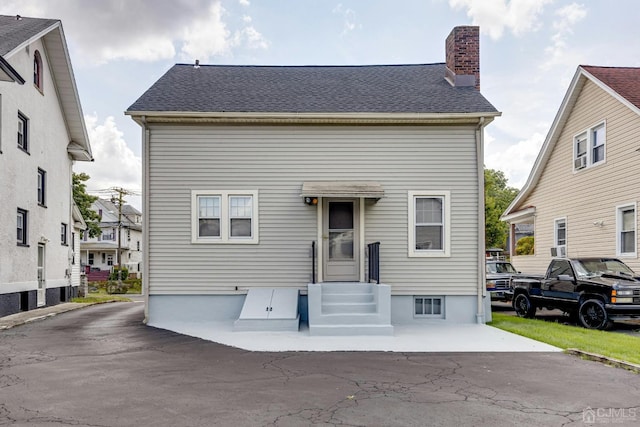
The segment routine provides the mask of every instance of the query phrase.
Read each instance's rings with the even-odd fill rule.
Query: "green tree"
[[[81,213],[87,225],[87,230],[90,237],[97,237],[101,232],[99,225],[100,219],[99,214],[91,209],[92,203],[99,197],[90,195],[86,191],[86,186],[85,182],[89,180],[90,176],[85,173],[73,173],[72,181],[73,183],[73,198]]]
[[[508,233],[508,224],[499,219],[502,214],[517,195],[520,190],[507,186],[507,179],[502,171],[485,168],[484,172],[485,214],[485,240],[486,248],[494,247],[506,249],[506,244]]]

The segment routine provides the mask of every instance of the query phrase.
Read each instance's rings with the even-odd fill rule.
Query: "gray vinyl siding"
[[[571,257],[607,256],[616,258],[616,207],[632,202],[640,203],[638,164],[638,135],[640,131],[640,116],[590,81],[586,81],[572,110],[535,188],[519,205],[536,207],[535,232],[535,255],[514,257],[514,264],[520,271],[544,273],[551,258],[550,249],[554,244],[553,220],[560,217],[567,217],[567,254]],[[574,172],[573,167],[573,140],[576,135],[602,122],[606,122],[606,161],[602,164]],[[619,257],[636,272],[640,271],[640,261],[635,257]],[[603,221],[603,226],[593,225],[597,221]],[[637,246],[640,233],[636,233]]]
[[[365,243],[381,241],[381,282],[391,285],[393,294],[471,295],[477,293],[478,273],[478,197],[475,127],[361,126],[236,126],[152,125],[150,129],[149,160],[149,276],[150,294],[215,294],[241,292],[252,286],[276,286],[305,288],[311,279],[311,242],[317,238],[316,207],[305,205],[300,195],[302,182],[331,180],[379,181],[386,195],[376,203],[369,201],[365,204]],[[191,244],[191,190],[257,190],[259,201],[259,244]],[[451,191],[451,258],[409,258],[407,243],[407,195],[411,191]]]

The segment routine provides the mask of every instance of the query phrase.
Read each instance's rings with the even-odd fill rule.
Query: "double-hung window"
[[[67,244],[68,246],[68,225],[64,223],[61,223],[61,244],[66,246]]]
[[[413,257],[450,257],[450,195],[449,191],[435,192],[425,192],[409,191],[408,196],[408,236],[409,246],[408,256]]]
[[[635,257],[637,254],[637,247],[636,226],[637,222],[636,209],[636,203],[617,207],[617,256],[626,256]]]
[[[43,73],[42,59],[40,54],[37,49],[34,53],[34,59],[33,66],[34,64],[33,76],[34,84],[37,89],[42,92],[43,88]]]
[[[567,237],[567,223],[566,218],[559,218],[554,221],[554,246],[562,248],[566,251]],[[558,256],[564,256],[559,253]],[[562,251],[562,249],[559,250]]]
[[[20,246],[28,246],[28,211],[23,209],[17,208],[17,244]]]
[[[580,170],[595,165],[599,164],[605,161],[606,153],[606,136],[605,123],[603,122],[584,131],[574,137],[574,155],[573,159],[574,165],[574,170]]]
[[[46,171],[42,170],[43,169],[38,168],[37,194],[37,201],[40,206],[46,206]]]
[[[28,153],[29,152],[28,133],[28,118],[24,115],[18,111],[17,130],[17,146],[22,150]]]
[[[258,243],[258,191],[247,191],[226,190],[214,191],[201,191],[193,190],[192,195],[192,243],[225,243],[254,244]]]

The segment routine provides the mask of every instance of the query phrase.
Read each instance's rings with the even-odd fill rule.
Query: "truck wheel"
[[[530,299],[527,294],[521,293],[517,295],[513,301],[513,307],[518,317],[533,318],[537,309]]]
[[[610,328],[613,323],[609,318],[602,301],[595,299],[588,299],[581,303],[578,310],[578,320],[582,326],[588,329],[594,329],[605,330]]]

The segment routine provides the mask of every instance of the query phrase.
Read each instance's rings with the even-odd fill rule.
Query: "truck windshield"
[[[576,261],[574,265],[576,272],[580,276],[598,276],[604,274],[615,274],[625,276],[634,277],[635,273],[621,261],[613,259],[597,259],[593,260],[584,260]]]
[[[515,269],[510,263],[506,262],[502,262],[498,263],[487,263],[486,268],[486,272],[491,274],[502,273],[518,273]]]

